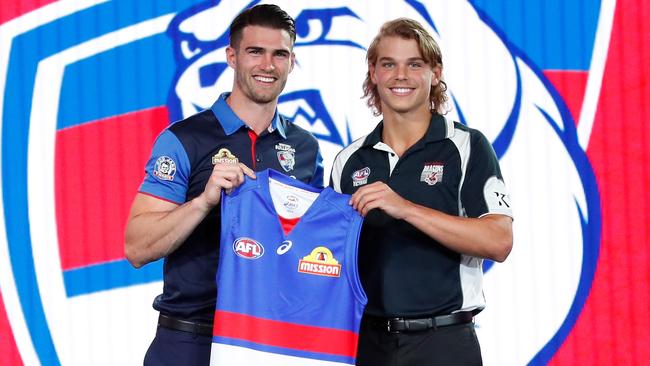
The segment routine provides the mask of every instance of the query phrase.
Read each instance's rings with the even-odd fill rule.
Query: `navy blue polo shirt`
[[[382,139],[383,121],[368,135],[354,142],[338,154],[334,162],[330,183],[337,192],[352,194],[365,185],[379,181],[384,182],[400,196],[414,203],[452,215],[477,218],[487,214],[501,214],[512,216],[509,200],[496,156],[488,140],[478,131],[446,119],[440,115],[434,115],[424,136],[400,157]],[[444,315],[455,311],[482,309],[485,303],[482,291],[482,259],[455,253],[403,220],[394,219],[380,210],[371,210],[364,220],[359,247],[359,270],[363,286],[368,296],[367,314],[384,317],[407,317]]]
[[[223,93],[212,107],[171,125],[158,136],[146,168],[146,175],[139,192],[181,205],[200,195],[203,191],[216,161],[234,156],[240,161],[257,172],[270,168],[317,187],[322,187],[323,174],[322,161],[317,140],[308,132],[276,113],[268,129],[258,136],[235,114],[226,102],[230,93]],[[212,323],[216,296],[215,277],[218,263],[220,225],[220,209],[216,206],[205,218],[180,247],[164,259],[163,274],[164,278],[163,293],[154,300],[153,308],[165,314],[182,319]]]

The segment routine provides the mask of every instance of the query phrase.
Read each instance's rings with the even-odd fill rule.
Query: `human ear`
[[[236,69],[236,50],[232,46],[228,46],[225,51],[226,53],[226,59],[228,64],[231,68]]]

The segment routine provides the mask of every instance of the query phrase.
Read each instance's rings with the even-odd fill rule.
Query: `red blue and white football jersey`
[[[357,250],[362,218],[348,203],[350,196],[337,193],[330,188],[318,189],[272,170],[257,172],[257,180],[248,179],[229,195],[223,194],[220,262],[217,277],[218,293],[215,314],[211,360],[211,365],[259,365],[272,366],[355,365],[360,322],[367,299],[360,283],[357,268]]]

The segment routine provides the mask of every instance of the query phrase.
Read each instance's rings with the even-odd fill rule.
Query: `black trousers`
[[[177,366],[181,365],[186,366],[208,366],[210,361],[210,357],[212,337],[186,332],[174,330],[158,326],[156,335],[145,355],[144,366]]]
[[[471,366],[482,366],[482,360],[480,348],[473,323],[455,325],[417,332],[401,333],[390,333],[385,329],[381,329],[364,318],[361,325],[356,366]]]

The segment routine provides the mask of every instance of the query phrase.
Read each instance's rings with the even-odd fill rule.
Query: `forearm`
[[[427,235],[453,251],[463,254],[489,259],[501,262],[506,259],[512,248],[512,221],[510,217],[503,215],[487,215],[481,218],[467,218],[450,215],[409,202],[408,208],[405,212],[403,219]]]
[[[210,211],[210,207],[204,203],[200,196],[170,211],[158,212],[143,212],[132,216],[127,224],[125,242],[125,249],[126,257],[133,266],[137,268],[166,256],[175,251],[187,238]]]

